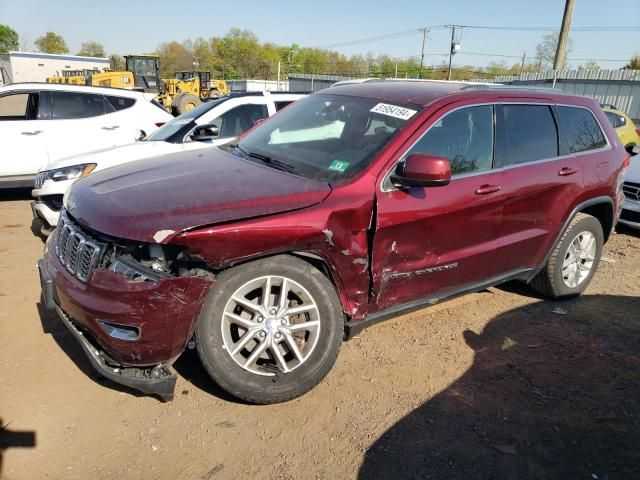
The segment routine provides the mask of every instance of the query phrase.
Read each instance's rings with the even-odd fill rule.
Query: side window
[[[466,107],[452,112],[446,115],[431,127],[410,150],[407,155],[414,153],[423,153],[448,158],[451,166],[452,175],[489,170],[492,166],[494,137],[493,126],[493,106]]]
[[[39,96],[35,93],[16,93],[0,97],[0,120],[31,120],[37,118],[38,108],[38,102]]]
[[[558,136],[556,124],[550,107],[542,105],[502,105],[502,121],[498,123],[497,136],[496,163],[501,166],[505,166],[558,157]]]
[[[236,137],[253,127],[256,121],[268,117],[267,105],[247,104],[233,108],[220,116],[210,123],[217,126],[219,131],[219,138],[229,138]]]
[[[622,126],[620,119],[621,117],[612,112],[607,111],[605,114],[607,118],[613,127],[616,128]]]
[[[600,148],[606,145],[605,137],[593,115],[589,110],[582,108],[559,106],[557,108],[560,120],[563,130],[563,134],[570,153],[575,153]],[[620,116],[614,115],[618,118]]]
[[[51,117],[53,120],[70,119],[79,119],[105,115],[105,106],[103,97],[99,95],[75,92],[67,92],[49,91],[51,102]]]
[[[108,103],[116,111],[124,110],[131,107],[135,104],[136,100],[132,98],[107,95],[105,97]]]
[[[275,103],[275,107],[276,111],[279,111],[294,102],[292,101],[276,101]]]

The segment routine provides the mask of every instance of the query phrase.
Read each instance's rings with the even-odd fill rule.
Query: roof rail
[[[562,91],[551,87],[532,86],[526,85],[510,85],[490,83],[476,83],[474,82],[462,88],[463,90],[484,89],[509,90],[521,90],[544,91],[552,91],[557,93]]]

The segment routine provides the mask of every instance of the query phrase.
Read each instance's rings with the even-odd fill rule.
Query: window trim
[[[596,149],[590,149],[579,152],[571,153],[569,144],[565,140],[565,156],[577,156],[589,153],[591,153],[610,148],[611,146],[605,130],[597,117],[591,109],[582,106],[562,104],[556,104],[554,111],[557,118],[557,122],[560,129],[565,130],[560,119],[560,114],[556,107],[581,108],[587,110],[592,117],[596,122],[605,141],[605,145]],[[563,133],[563,135],[567,135]]]
[[[433,123],[410,145],[403,152],[398,158],[389,168],[380,182],[380,189],[381,193],[388,193],[400,190],[400,189],[392,185],[389,178],[393,173],[400,162],[404,161],[406,155],[438,121],[448,114],[460,109],[476,106],[490,105],[494,107],[494,136],[495,137],[497,129],[496,106],[501,105],[539,105],[551,107],[553,114],[556,115],[555,108],[561,106],[566,107],[581,108],[589,111],[596,121],[605,139],[606,145],[597,149],[574,153],[569,153],[555,157],[547,158],[524,163],[515,164],[496,168],[495,165],[491,169],[478,172],[473,172],[452,176],[452,182],[459,179],[495,173],[499,173],[508,170],[543,163],[577,157],[584,155],[602,152],[613,149],[606,131],[603,127],[599,118],[590,108],[580,105],[564,103],[517,101],[493,101],[491,102],[482,102],[466,104],[449,110],[435,119]],[[494,161],[495,161],[495,149],[496,145],[494,137]],[[559,137],[561,132],[557,126]]]

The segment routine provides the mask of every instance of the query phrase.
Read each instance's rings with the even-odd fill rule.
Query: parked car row
[[[206,103],[175,118],[168,120],[163,126],[140,141],[116,147],[64,158],[50,163],[36,175],[33,193],[35,199],[33,206],[34,216],[43,222],[43,232],[48,233],[57,223],[62,204],[63,195],[76,180],[87,175],[119,164],[165,154],[197,150],[227,143],[251,128],[257,122],[270,116],[291,103],[303,97],[303,94],[274,92],[274,93],[252,93],[228,95]]]
[[[170,367],[186,348],[195,348],[212,379],[230,394],[252,403],[275,403],[295,398],[317,385],[332,368],[343,341],[369,325],[442,300],[511,280],[523,281],[552,299],[570,298],[583,292],[597,269],[603,247],[619,217],[630,185],[622,182],[631,160],[605,113],[594,100],[556,92],[437,82],[381,81],[335,86],[301,99],[252,129],[257,121],[300,97],[270,96],[225,97],[176,118],[138,144],[61,161],[38,175],[36,214],[57,227],[47,241],[39,267],[45,306],[56,313],[85,351],[91,364],[107,379],[171,400],[176,378]]]

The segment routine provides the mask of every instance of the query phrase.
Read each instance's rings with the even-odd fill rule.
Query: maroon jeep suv
[[[579,295],[589,284],[622,206],[622,178],[629,158],[596,101],[553,91],[419,81],[381,81],[334,86],[297,102],[224,149],[213,148],[136,161],[89,175],[75,184],[65,200],[65,209],[39,263],[45,305],[54,310],[81,344],[93,366],[108,379],[171,400],[176,378],[170,367],[186,348],[195,348],[212,379],[225,390],[246,402],[277,403],[303,394],[319,383],[335,363],[342,340],[374,323],[466,293],[511,280],[522,280],[551,299]]]

